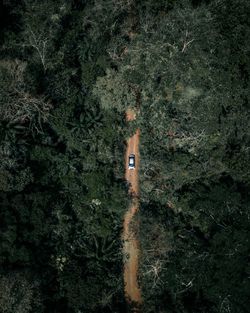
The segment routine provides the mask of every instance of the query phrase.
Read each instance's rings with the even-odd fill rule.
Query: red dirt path
[[[128,302],[135,302],[140,305],[142,302],[141,291],[138,284],[138,268],[139,250],[139,246],[138,241],[134,232],[131,226],[133,219],[139,209],[139,186],[138,179],[139,157],[139,138],[140,132],[138,128],[136,133],[131,137],[127,140],[127,147],[125,155],[125,178],[130,185],[129,192],[132,196],[132,202],[129,207],[124,217],[123,232],[123,238],[124,242],[123,251],[125,257],[128,256],[125,261],[124,266],[124,272],[125,294]],[[128,169],[128,162],[129,154],[135,154],[135,169]],[[128,122],[133,120],[137,117],[133,110],[129,109],[126,113],[126,119]]]

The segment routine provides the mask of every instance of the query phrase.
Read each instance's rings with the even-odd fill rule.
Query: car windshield
[[[134,158],[135,157],[131,156],[129,158],[129,164],[134,164]]]

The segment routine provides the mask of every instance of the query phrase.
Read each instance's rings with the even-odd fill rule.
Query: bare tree
[[[149,276],[152,281],[152,288],[155,288],[157,285],[162,283],[162,281],[160,277],[160,273],[161,273],[163,269],[166,269],[163,266],[163,261],[162,261],[159,259],[158,258],[155,262],[150,264],[145,267],[147,267],[147,271],[144,274],[144,276]]]
[[[188,30],[186,30],[185,35],[184,41],[183,43],[183,47],[181,51],[183,53],[184,53],[186,49],[194,40],[195,39],[188,39],[189,34]]]
[[[47,51],[48,42],[48,38],[44,36],[41,35],[43,34],[37,34],[32,30],[30,26],[28,28],[28,44],[36,50],[38,54],[40,59],[43,66],[44,71],[46,71],[47,67],[46,61]]]
[[[1,62],[0,67],[0,71],[3,76],[4,74],[5,80],[1,86],[3,98],[0,108],[0,119],[8,122],[13,124],[18,123],[23,123],[27,122],[32,123],[35,117],[37,118],[37,123],[32,124],[34,128],[38,131],[42,129],[42,122],[46,120],[49,116],[49,112],[52,106],[46,99],[44,95],[39,97],[30,94],[27,90],[24,79],[24,74],[26,67],[26,63],[19,60],[12,61],[6,60]]]

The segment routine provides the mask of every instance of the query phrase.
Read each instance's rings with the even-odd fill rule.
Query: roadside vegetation
[[[141,253],[139,277],[143,295],[144,313],[242,313],[249,312],[250,202],[250,128],[249,120],[250,28],[249,21],[250,5],[248,0],[158,0],[74,0],[68,1],[10,0],[0,4],[0,247],[0,313],[41,313],[126,312],[123,290],[122,271],[123,263],[121,236],[123,217],[128,204],[126,184],[124,180],[124,141],[139,126],[141,134],[140,153],[140,233]],[[125,110],[139,104],[139,113],[131,129],[126,129]]]

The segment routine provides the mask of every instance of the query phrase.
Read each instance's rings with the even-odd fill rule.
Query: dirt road
[[[138,178],[139,156],[139,137],[140,133],[138,128],[136,133],[128,139],[127,143],[127,147],[125,157],[125,177],[130,185],[129,192],[132,196],[132,200],[130,206],[127,211],[124,218],[123,233],[123,237],[124,243],[123,250],[124,256],[127,256],[124,266],[124,272],[125,294],[128,302],[135,302],[140,305],[142,301],[140,288],[139,288],[137,276],[138,276],[138,266],[139,250],[139,246],[135,231],[138,225],[134,224],[132,228],[132,223],[134,220],[135,215],[139,208],[139,189]],[[135,169],[129,169],[128,164],[129,154],[135,154]],[[136,118],[134,111],[128,110],[126,113],[126,118],[128,122]],[[135,309],[134,312],[140,312]]]

